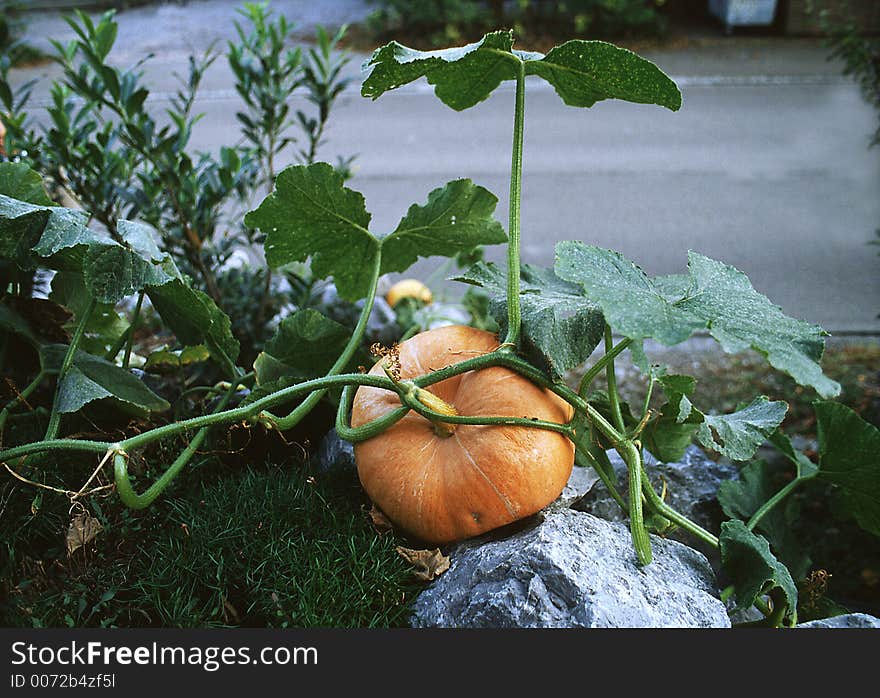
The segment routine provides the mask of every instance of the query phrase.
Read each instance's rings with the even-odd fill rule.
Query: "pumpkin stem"
[[[429,409],[435,412],[448,416],[459,416],[457,410],[451,405],[435,394],[425,389],[417,388],[414,396],[416,400]],[[437,420],[432,419],[434,430],[437,435],[445,437],[452,436],[457,425]]]

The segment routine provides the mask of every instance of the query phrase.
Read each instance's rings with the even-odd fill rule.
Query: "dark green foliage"
[[[110,507],[100,516],[106,528],[90,546],[67,558],[57,549],[67,517],[64,505],[30,520],[30,555],[47,545],[42,561],[19,556],[15,569],[0,570],[9,594],[0,612],[0,626],[146,626],[169,627],[242,626],[272,627],[315,626],[375,627],[405,624],[409,601],[416,591],[408,565],[396,554],[394,538],[377,536],[361,507],[366,503],[352,475],[313,479],[300,468],[276,467],[211,478],[161,509],[135,514]],[[7,546],[25,544],[22,536],[4,537]]]
[[[835,16],[828,10],[822,10],[818,15],[819,24],[826,35],[826,44],[832,49],[830,57],[842,60],[844,64],[843,73],[852,77],[859,86],[865,100],[877,110],[880,118],[880,36],[869,36],[861,33],[855,21],[850,17]],[[880,124],[871,141],[872,146],[880,144]]]
[[[512,3],[501,0],[372,0],[378,6],[368,19],[368,26],[378,39],[403,36],[431,47],[453,44],[475,38],[491,28],[515,26],[518,34],[533,32],[537,35],[596,37],[608,38],[635,35],[656,35],[665,31],[665,18],[657,9],[664,4],[661,0],[565,0],[522,0]]]

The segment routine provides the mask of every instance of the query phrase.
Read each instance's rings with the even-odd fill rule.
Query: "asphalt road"
[[[688,249],[731,263],[748,274],[756,287],[793,316],[819,324],[832,333],[880,332],[880,248],[868,246],[880,224],[880,148],[867,149],[877,116],[835,66],[827,63],[818,41],[713,41],[696,49],[648,54],[678,80],[684,95],[684,107],[676,114],[662,108],[607,101],[585,111],[564,106],[550,87],[531,82],[527,93],[523,204],[523,260],[550,266],[556,241],[574,238],[618,250],[652,274],[684,272]],[[424,201],[429,191],[451,179],[467,176],[499,195],[498,218],[506,222],[513,91],[504,87],[483,104],[460,114],[444,107],[422,83],[370,102],[359,97],[356,87],[345,93],[335,113],[322,155],[331,162],[338,155],[358,154],[352,188],[363,191],[377,231],[392,229],[411,203]],[[214,149],[235,139],[236,101],[226,67],[219,64],[209,77],[199,110],[206,113],[193,139],[199,147]],[[159,53],[147,73],[158,91],[171,89],[170,72],[184,67],[177,52]],[[437,266],[436,260],[425,260],[412,271],[424,277]],[[51,67],[18,72],[16,79],[52,73]],[[500,249],[488,252],[491,259],[503,259]]]

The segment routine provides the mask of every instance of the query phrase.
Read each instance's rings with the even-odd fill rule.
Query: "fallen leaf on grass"
[[[373,505],[368,514],[372,524],[377,533],[381,535],[393,531],[393,526],[389,519],[385,516],[383,512]]]
[[[86,513],[79,513],[71,522],[68,529],[66,537],[66,547],[69,556],[95,538],[103,529],[102,524],[95,518]]]
[[[415,550],[399,546],[395,549],[403,558],[413,566],[413,572],[415,577],[421,581],[431,581],[449,569],[450,565],[450,559],[441,553],[440,549],[436,548],[431,550]]]

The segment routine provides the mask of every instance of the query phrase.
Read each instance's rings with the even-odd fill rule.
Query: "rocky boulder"
[[[821,628],[833,629],[852,628],[880,628],[880,618],[863,613],[852,613],[843,615],[806,622],[795,626],[798,628],[810,629]]]
[[[654,561],[644,568],[637,565],[628,528],[622,523],[605,521],[590,514],[552,506],[507,537],[498,539],[498,533],[468,541],[450,550],[451,568],[416,599],[412,624],[417,627],[493,627],[497,628],[600,627],[731,627],[724,604],[718,598],[713,571],[702,554],[678,542],[652,537]]]

